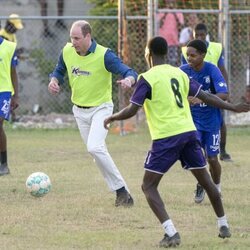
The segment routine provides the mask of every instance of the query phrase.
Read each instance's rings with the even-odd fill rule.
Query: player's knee
[[[147,200],[150,200],[150,193],[148,188],[143,184],[142,183],[141,188]]]
[[[153,189],[154,191],[154,187],[151,185],[144,183],[142,183],[141,188],[146,197],[150,197],[150,195],[152,191]]]
[[[100,145],[87,145],[87,149],[88,153],[90,153],[92,155],[96,155],[97,153],[104,152],[106,151],[105,147]]]
[[[212,156],[208,157],[208,163],[213,166],[213,165],[218,164],[218,159],[217,154],[216,156]]]

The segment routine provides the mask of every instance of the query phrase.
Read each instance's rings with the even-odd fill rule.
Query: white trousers
[[[87,151],[91,154],[100,170],[110,189],[112,191],[119,189],[124,186],[129,191],[125,182],[122,176],[110,155],[107,149],[105,141],[108,131],[104,127],[104,119],[113,114],[113,103],[105,103],[100,106],[86,109],[82,108],[78,108],[75,104],[72,109],[72,110],[82,138],[87,148]]]

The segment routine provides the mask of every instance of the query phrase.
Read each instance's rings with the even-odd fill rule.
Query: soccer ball
[[[37,172],[33,173],[27,178],[26,182],[26,186],[27,190],[32,196],[39,197],[43,196],[49,192],[51,188],[51,182],[49,176],[42,172]]]

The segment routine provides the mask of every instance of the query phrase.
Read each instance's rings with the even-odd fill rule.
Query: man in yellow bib
[[[115,206],[133,206],[133,200],[128,188],[117,167],[111,157],[107,149],[105,141],[107,135],[107,131],[103,126],[103,122],[105,118],[113,113],[112,92],[112,73],[121,75],[124,78],[117,82],[124,88],[131,87],[135,82],[137,76],[136,72],[122,62],[120,58],[113,52],[109,49],[98,44],[91,37],[92,30],[90,24],[83,20],[73,22],[70,32],[71,43],[67,43],[63,49],[54,72],[51,74],[51,78],[48,89],[51,94],[56,94],[60,91],[64,76],[67,71],[71,90],[71,100],[73,104],[73,113],[77,123],[82,138],[87,147],[87,149],[94,159],[108,185],[111,190],[116,192],[116,197]]]

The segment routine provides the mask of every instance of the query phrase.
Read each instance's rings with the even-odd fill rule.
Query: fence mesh
[[[17,111],[17,115],[32,114],[34,111],[34,107],[42,114],[48,114],[52,112],[61,113],[71,113],[70,91],[66,79],[62,93],[56,98],[49,95],[47,90],[48,80],[48,76],[52,71],[57,62],[58,57],[62,48],[69,39],[69,29],[72,22],[80,18],[79,12],[71,10],[70,14],[76,13],[77,17],[64,15],[64,16],[49,16],[45,17],[37,16],[29,18],[29,10],[22,9],[21,14],[25,28],[17,32],[18,48],[24,48],[18,68],[19,79],[20,83],[20,107]],[[250,8],[249,1],[237,0],[229,2],[229,14],[228,18],[229,28],[228,32],[230,41],[228,53],[229,57],[228,70],[231,88],[231,97],[232,101],[237,101],[243,95],[246,84],[249,84],[249,47],[250,35],[249,31],[250,23]],[[125,16],[125,29],[123,33],[125,43],[121,55],[124,62],[131,66],[139,73],[145,71],[147,68],[144,56],[144,50],[147,39],[147,0],[124,0]],[[219,10],[219,1],[215,0],[206,1],[204,0],[175,0],[176,9],[184,10],[184,25],[188,25],[188,21],[193,14],[196,14],[199,21],[207,24],[209,32],[210,40],[221,42],[220,26],[219,12],[205,13],[200,12],[204,9]],[[100,10],[100,16],[84,16],[83,18],[90,22],[93,28],[93,36],[96,41],[101,44],[112,49],[118,54],[118,20],[116,16],[103,16]],[[114,77],[113,97],[116,110],[127,104],[132,91],[129,91],[120,93],[115,81],[118,77]],[[44,19],[47,19],[52,35],[45,36],[43,32],[43,25]],[[166,0],[158,1],[158,5],[155,11],[166,8]],[[67,27],[61,26],[56,23],[58,19],[62,20]],[[4,27],[6,19],[0,16],[2,27]],[[110,0],[110,4],[114,2]]]
[[[226,1],[222,1],[212,0],[208,1],[196,0],[190,0],[174,1],[168,0],[170,1],[159,1],[156,7],[156,15],[162,15],[168,13],[169,10],[176,9],[175,14],[183,12],[182,14],[184,18],[184,27],[192,26],[194,27],[198,22],[205,23],[208,29],[209,37],[207,38],[211,41],[223,43],[223,39],[221,32],[225,32],[227,41],[229,45],[225,51],[228,61],[228,70],[230,90],[230,98],[233,102],[238,101],[244,94],[246,85],[249,85],[249,70],[250,54],[249,56],[250,47],[249,43],[250,39],[250,33],[249,29],[250,25],[250,1],[243,0],[233,1],[228,1],[228,12],[223,24],[220,17],[221,13],[220,5],[224,5]],[[156,29],[155,33],[159,35],[160,24],[160,20],[156,19]],[[177,67],[180,62],[180,44],[177,45],[179,46],[178,54]],[[196,16],[194,21],[194,15]],[[225,24],[228,24],[227,28]]]

